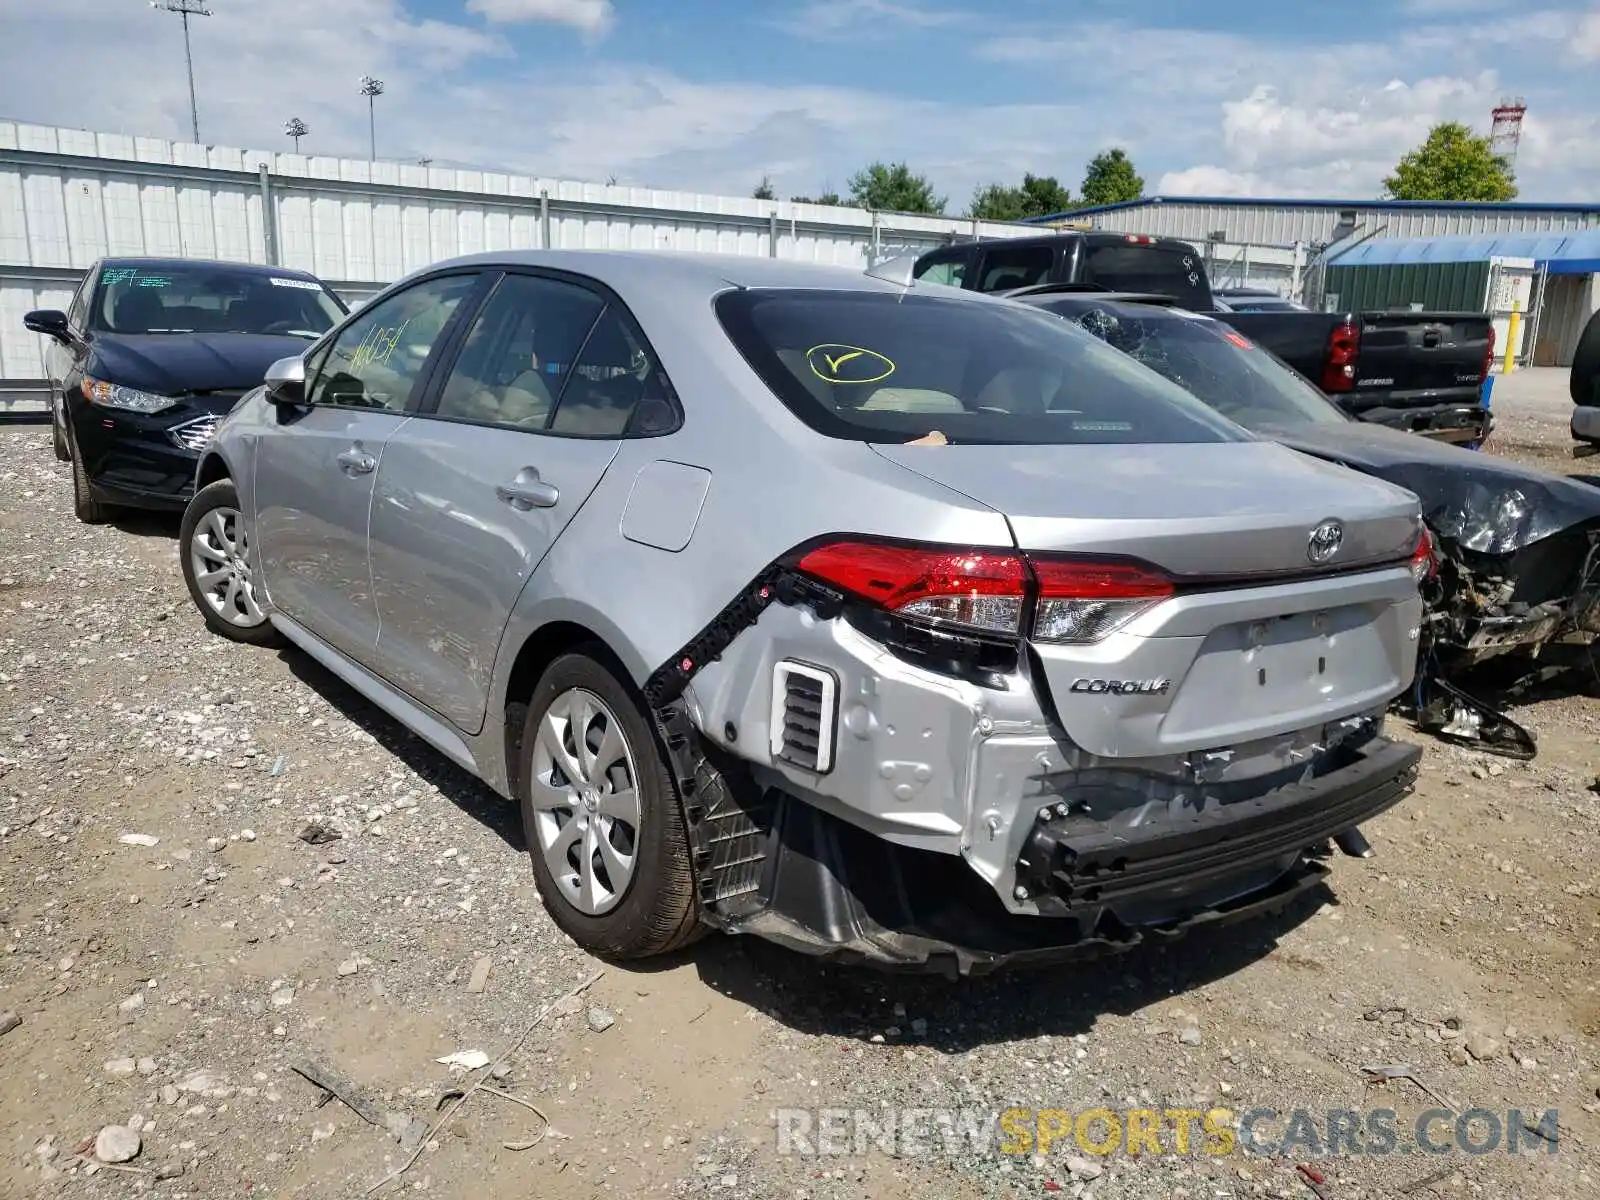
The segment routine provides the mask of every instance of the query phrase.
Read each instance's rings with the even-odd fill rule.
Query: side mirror
[[[27,313],[24,317],[24,325],[29,330],[49,337],[58,342],[65,344],[73,341],[69,321],[65,312],[58,310],[36,310]]]
[[[303,358],[298,355],[277,360],[267,369],[264,379],[268,399],[275,404],[298,406],[305,404],[306,371]]]

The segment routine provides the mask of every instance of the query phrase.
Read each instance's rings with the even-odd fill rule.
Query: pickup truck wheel
[[[676,788],[640,702],[617,674],[597,657],[580,651],[561,656],[545,671],[529,703],[521,744],[521,806],[524,830],[536,881],[546,908],[557,925],[586,951],[622,961],[660,955],[689,943],[699,930],[686,831]]]
[[[210,631],[230,640],[258,646],[279,646],[282,640],[258,601],[254,576],[255,566],[235,486],[231,478],[212,482],[195,495],[186,508],[180,528],[179,545],[182,573],[192,599]]]

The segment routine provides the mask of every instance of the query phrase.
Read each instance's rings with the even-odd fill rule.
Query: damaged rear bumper
[[[1444,403],[1413,406],[1393,406],[1377,405],[1363,407],[1347,404],[1342,406],[1361,421],[1377,424],[1456,444],[1474,444],[1483,442],[1493,430],[1493,411],[1482,406],[1481,401],[1469,402],[1453,401]]]
[[[718,864],[746,885],[729,887],[706,908],[709,922],[728,931],[754,934],[809,955],[848,964],[956,975],[981,974],[1003,967],[1038,966],[1125,951],[1144,942],[1172,940],[1200,926],[1225,924],[1281,909],[1324,880],[1329,871],[1308,852],[1399,802],[1411,789],[1421,750],[1376,739],[1347,766],[1309,783],[1292,784],[1251,801],[1211,808],[1158,828],[1146,839],[1096,840],[1041,822],[1029,844],[1042,890],[1053,898],[1038,917],[1011,913],[959,858],[895,845],[778,789],[769,789],[753,807],[734,806],[732,792],[722,791],[706,814]],[[742,826],[742,835],[728,837],[730,815]]]

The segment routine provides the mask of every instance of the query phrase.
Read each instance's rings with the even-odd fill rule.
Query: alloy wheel
[[[564,897],[582,914],[600,916],[619,904],[634,874],[637,860],[641,811],[634,757],[619,719],[605,702],[587,689],[573,688],[557,695],[541,719],[532,758],[530,790],[538,848]]]
[[[254,596],[252,572],[242,517],[237,509],[219,506],[205,514],[194,529],[189,548],[194,578],[200,593],[212,611],[229,624],[243,628],[259,627],[266,619]]]

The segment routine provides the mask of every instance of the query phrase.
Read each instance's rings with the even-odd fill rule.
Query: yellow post
[[[1508,327],[1502,374],[1509,374],[1515,369],[1515,355],[1521,321],[1520,301],[1515,301],[1508,322]]]

